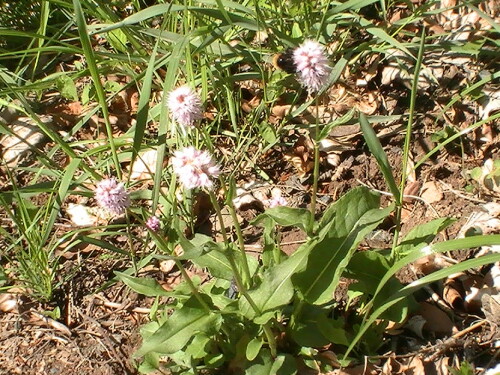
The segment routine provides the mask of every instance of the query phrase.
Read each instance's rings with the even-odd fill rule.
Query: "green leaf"
[[[383,149],[381,144],[373,129],[370,125],[365,115],[360,112],[360,125],[366,142],[371,152],[375,158],[390,190],[394,197],[396,201],[399,201],[400,192],[395,181],[389,161],[385,152]]]
[[[287,354],[283,355],[279,355],[273,359],[268,348],[261,351],[261,355],[255,359],[245,371],[245,375],[293,375],[297,373],[296,362],[292,355]]]
[[[158,281],[152,278],[144,278],[133,277],[121,272],[115,271],[117,278],[131,288],[131,289],[140,294],[151,297],[162,296],[171,296],[172,294],[164,289],[158,282]]]
[[[248,293],[257,306],[261,313],[271,312],[276,308],[288,304],[291,300],[294,294],[293,286],[290,278],[299,270],[303,267],[304,261],[309,253],[311,243],[308,242],[300,247],[297,251],[284,261],[268,270],[264,274],[261,284],[254,288],[248,291]],[[239,303],[241,313],[251,320],[259,316],[251,307],[245,298],[240,298]],[[270,319],[273,315],[267,314],[266,319]],[[258,323],[263,323],[260,319]]]
[[[253,339],[248,343],[246,350],[246,357],[249,361],[253,361],[258,355],[262,347],[263,343],[262,338],[258,337]]]
[[[197,299],[192,297],[179,309],[172,314],[165,323],[160,326],[151,336],[144,340],[143,344],[135,354],[136,357],[144,355],[151,352],[166,354],[174,353],[182,349],[188,342],[192,338],[199,332],[207,332],[214,329],[220,320],[220,316],[203,308]]]
[[[415,56],[410,52],[406,46],[391,36],[384,30],[380,27],[376,26],[369,20],[361,17],[359,21],[362,27],[365,27],[366,31],[371,34],[395,48],[399,50],[404,51],[407,55],[413,57],[415,60]]]
[[[349,346],[350,342],[343,327],[344,323],[342,319],[337,320],[329,318],[324,314],[322,314],[317,317],[317,324],[321,329],[321,334],[329,340],[329,342],[333,343],[338,345]]]
[[[300,313],[299,319],[295,321],[293,325],[290,325],[287,331],[296,343],[303,347],[321,347],[330,343],[329,339],[323,335],[323,327],[319,324],[320,317],[325,315],[327,313],[324,309],[317,306],[305,304]]]
[[[386,258],[381,254],[375,251],[364,251],[354,254],[349,264],[348,268],[347,277],[355,279],[359,281],[350,285],[348,290],[358,292],[363,296],[364,301],[371,299],[375,295],[378,285],[388,271],[390,266]],[[412,297],[400,302],[382,316],[382,318],[397,322],[402,322],[406,317],[410,308],[416,304]],[[391,277],[377,297],[384,300],[392,295],[393,291],[401,289],[403,286],[395,277]]]
[[[416,248],[421,248],[430,244],[434,239],[437,234],[445,228],[452,224],[456,220],[448,218],[438,218],[427,223],[419,225],[411,230],[397,247],[395,253],[400,257],[408,255],[410,251],[414,250]]]
[[[196,335],[186,349],[186,354],[190,357],[198,359],[203,358],[209,353],[207,350],[211,341],[210,337],[202,333]]]
[[[313,220],[311,212],[308,210],[300,208],[295,208],[283,206],[268,209],[252,221],[251,225],[259,225],[265,218],[269,218],[273,220],[276,224],[284,226],[297,226],[303,230],[309,235],[311,235],[312,229]]]
[[[78,101],[78,94],[76,86],[72,78],[71,78],[67,75],[61,75],[57,80],[57,87],[63,97],[74,101]]]
[[[336,119],[333,121],[329,123],[322,126],[319,134],[318,141],[324,139],[329,136],[329,135],[333,128],[334,128],[341,125],[346,123],[351,120],[354,114],[355,110],[353,107],[351,110],[341,117]]]
[[[292,277],[293,283],[299,290],[306,301],[313,304],[321,304],[329,302],[333,297],[333,293],[338,284],[340,277],[361,240],[370,232],[378,226],[392,210],[391,206],[384,209],[372,208],[373,200],[373,195],[368,189],[360,188],[350,195],[353,199],[339,201],[336,208],[337,214],[328,232],[324,238],[317,240],[309,254],[306,269]]]
[[[315,233],[319,233],[322,231],[330,231],[331,227],[335,225],[336,229],[335,230],[339,236],[344,236],[348,234],[357,220],[355,216],[348,214],[351,209],[350,202],[357,201],[357,210],[362,213],[374,208],[378,208],[380,200],[379,194],[371,191],[365,187],[357,187],[348,192],[327,208],[319,222],[318,226],[315,230]],[[342,230],[340,226],[346,227]]]

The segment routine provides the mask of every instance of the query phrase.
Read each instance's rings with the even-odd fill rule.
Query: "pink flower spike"
[[[169,93],[167,103],[171,117],[179,124],[185,127],[193,127],[195,121],[202,118],[202,103],[200,98],[196,92],[187,86],[181,86]]]
[[[293,60],[298,76],[299,82],[311,93],[319,91],[327,82],[332,68],[331,68],[323,46],[317,42],[312,40],[306,40],[298,47],[293,51]]]
[[[212,183],[210,177],[217,177],[220,172],[219,168],[214,163],[209,153],[205,151],[198,150],[191,146],[175,152],[172,161],[172,166],[180,181],[186,189],[192,189],[198,187],[212,188]]]
[[[127,191],[122,183],[118,183],[115,178],[107,178],[98,182],[95,191],[95,198],[100,206],[116,215],[122,215],[130,205],[130,199]]]
[[[269,208],[272,208],[282,206],[286,206],[288,202],[287,201],[284,197],[278,196],[280,197],[274,197],[267,202],[269,206]]]
[[[147,228],[153,232],[157,232],[160,228],[160,222],[159,218],[155,216],[150,216],[152,217],[149,217],[145,224]]]
[[[267,200],[266,203],[269,208],[272,208],[280,206],[287,206],[288,202],[287,201],[281,194],[282,194],[280,189],[278,188],[274,188],[271,192],[271,199]]]

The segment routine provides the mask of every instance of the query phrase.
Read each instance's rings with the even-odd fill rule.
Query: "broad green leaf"
[[[358,202],[349,202],[350,209],[346,212],[346,216],[338,215],[330,233],[316,245],[312,249],[309,255],[306,268],[292,278],[294,284],[300,291],[305,301],[314,304],[323,304],[332,300],[334,291],[338,284],[340,277],[361,240],[381,223],[392,210],[392,206],[384,209],[374,209],[364,212]],[[339,207],[339,214],[341,209],[345,207]],[[344,233],[346,229],[349,233]]]
[[[136,357],[144,355],[151,352],[166,354],[174,353],[182,349],[195,334],[201,332],[207,332],[215,329],[220,319],[219,315],[204,309],[196,298],[192,297],[179,309],[172,314],[165,323],[160,326],[151,336],[144,340],[143,344],[135,354]]]
[[[396,254],[400,257],[408,255],[410,251],[416,248],[421,248],[430,244],[434,239],[437,234],[445,228],[452,224],[456,220],[448,218],[438,218],[427,223],[419,225],[411,230],[405,237],[396,249]]]
[[[365,115],[360,112],[360,123],[363,135],[370,151],[375,158],[390,190],[394,197],[396,201],[399,201],[400,192],[395,181],[389,161],[385,152],[375,132],[369,123]]]
[[[158,281],[152,278],[140,277],[142,278],[127,275],[121,272],[115,271],[117,278],[124,283],[133,290],[138,293],[147,296],[151,297],[162,296],[171,296],[172,294],[164,289],[158,282]]]
[[[261,284],[255,288],[248,291],[248,293],[255,303],[261,313],[271,312],[276,308],[290,302],[294,294],[294,290],[291,280],[292,275],[302,268],[306,258],[314,241],[311,241],[301,246],[297,251],[284,261],[268,270],[264,275]],[[241,313],[248,318],[251,319],[257,318],[259,314],[255,312],[245,298],[241,298],[239,302]],[[267,318],[272,317],[268,315]]]
[[[195,335],[192,341],[188,346],[185,351],[188,356],[194,358],[202,358],[209,354],[207,350],[211,341],[210,337],[202,333]]]
[[[323,327],[319,324],[320,317],[328,313],[324,308],[312,305],[304,304],[298,319],[288,327],[287,331],[296,343],[303,347],[321,347],[330,343],[329,339],[323,335]]]
[[[354,254],[349,264],[346,276],[357,280],[357,282],[350,285],[348,290],[356,292],[362,295],[365,301],[371,299],[375,295],[378,285],[389,269],[390,267],[389,263],[383,255],[375,251],[364,251]],[[410,296],[396,305],[382,316],[382,318],[397,322],[403,321],[406,317],[409,310],[415,302]],[[402,284],[394,277],[392,277],[378,295],[378,298],[385,299],[389,297],[394,291],[402,288]]]
[[[338,345],[349,346],[350,342],[347,336],[346,331],[343,327],[344,327],[344,323],[342,319],[337,320],[327,317],[326,314],[322,314],[317,317],[317,324],[321,329],[321,334],[329,340],[330,342]]]
[[[276,358],[272,358],[269,349],[263,349],[258,357],[245,369],[245,375],[293,375],[297,373],[296,361],[295,361],[294,357],[289,354],[282,355],[278,355]]]
[[[326,209],[315,230],[316,234],[322,231],[330,231],[333,225],[335,227],[335,231],[339,237],[347,235],[349,233],[356,221],[358,216],[371,209],[378,208],[380,200],[379,194],[372,192],[365,187],[358,187],[349,191]],[[349,202],[357,202],[356,207],[357,215],[352,216],[354,205]]]
[[[312,229],[312,223],[313,219],[310,211],[305,209],[282,206],[268,209],[252,221],[251,225],[259,225],[266,217],[272,219],[276,224],[284,226],[297,226],[305,231],[310,236]]]

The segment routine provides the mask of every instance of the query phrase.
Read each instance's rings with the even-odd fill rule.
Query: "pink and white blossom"
[[[115,178],[107,178],[98,182],[95,191],[95,198],[98,204],[115,215],[122,215],[130,205],[130,200],[129,195],[124,186],[123,183],[118,183]]]
[[[202,103],[200,98],[194,90],[187,86],[181,86],[169,93],[167,103],[171,116],[176,122],[185,127],[193,127],[195,122],[203,117],[202,114]]]
[[[157,232],[160,228],[160,219],[156,216],[152,216],[148,218],[145,224],[148,229],[154,232]]]
[[[281,206],[285,206],[289,203],[287,201],[283,196],[282,198],[282,193],[280,189],[278,188],[273,188],[271,192],[271,199],[269,199],[264,203],[270,208],[272,208]]]
[[[312,40],[305,40],[301,45],[294,50],[293,55],[293,60],[297,73],[299,82],[311,93],[319,91],[327,82],[332,68],[331,67],[327,57],[323,46],[317,42]]]
[[[220,172],[219,167],[213,162],[212,158],[208,152],[195,149],[195,148],[191,146],[175,152],[171,162],[175,173],[176,173],[180,181],[186,189],[191,189],[199,187],[211,188],[213,184],[210,177],[217,177]]]

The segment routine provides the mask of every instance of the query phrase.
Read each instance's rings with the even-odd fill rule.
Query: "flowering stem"
[[[251,277],[244,245],[244,241],[242,231],[237,217],[236,210],[234,204],[231,199],[231,202],[227,205],[231,215],[233,221],[237,236],[238,240],[239,248],[242,258],[243,269],[245,285],[249,286],[249,282],[251,281]],[[221,180],[221,185],[223,188],[224,195],[228,195],[226,190],[225,185]]]
[[[180,261],[178,260],[173,260],[180,271],[184,279],[188,285],[196,299],[200,302],[201,306],[208,312],[212,312],[210,308],[205,301],[204,301],[195,285]]]
[[[241,229],[237,221],[236,211],[235,213],[234,207],[229,207],[230,212],[236,229],[242,255],[243,280],[243,284],[246,286],[249,285],[250,273],[246,257]],[[214,193],[210,189],[210,197],[215,209],[220,223],[222,236],[224,241],[226,245],[229,244],[228,238],[224,224],[220,206]]]
[[[257,315],[261,315],[261,311],[248,293],[247,289],[241,278],[233,253],[227,246],[225,253],[230,264],[236,284],[240,293],[248,302]],[[229,244],[227,234],[225,229],[220,206],[213,191],[209,190],[210,197],[220,223],[222,236],[226,246]],[[266,335],[272,356],[276,357],[277,353],[276,346],[276,341],[268,322],[263,327],[263,328]],[[248,265],[246,261],[246,254],[243,263],[246,264],[248,270]]]
[[[188,286],[195,297],[200,303],[200,304],[208,313],[212,310],[203,299],[200,294],[198,290],[194,284],[191,278],[180,261],[178,259],[174,259],[175,264],[181,273]],[[173,251],[168,251],[169,247],[164,238],[159,235],[153,231],[149,230],[150,235],[153,237],[157,245],[161,249],[167,252],[171,255],[176,256]]]
[[[127,213],[126,212],[127,231],[127,235],[130,248],[130,252],[132,260],[134,270],[134,274],[137,275],[138,273],[137,261],[135,251],[133,246],[133,242],[132,235],[130,230],[131,226],[129,214]]]
[[[318,95],[315,99],[316,105],[316,119],[314,139],[314,158],[313,181],[313,191],[311,201],[311,211],[313,219],[315,216],[316,205],[319,175],[319,102]]]

